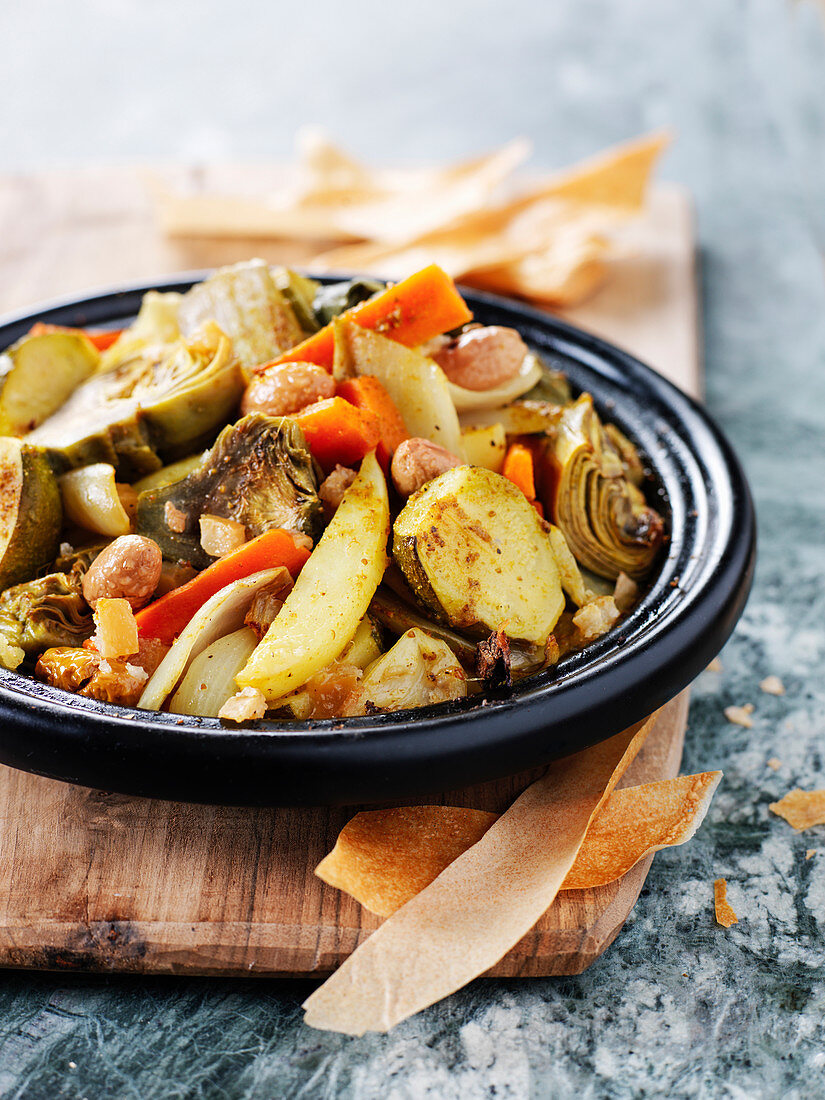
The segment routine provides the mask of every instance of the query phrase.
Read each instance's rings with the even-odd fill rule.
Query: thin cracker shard
[[[808,791],[796,788],[784,796],[780,801],[769,804],[769,809],[789,823],[795,830],[800,831],[819,825],[825,824],[825,789],[820,790]]]
[[[719,878],[714,881],[714,895],[715,917],[717,923],[723,927],[728,928],[734,924],[738,923],[738,917],[727,900],[727,884],[725,878]]]
[[[365,907],[380,916],[389,916],[434,880],[457,857],[478,841],[497,819],[497,814],[468,808],[437,806],[415,806],[359,813],[342,829],[334,848],[316,868],[316,874],[330,885],[349,893]],[[710,772],[615,790],[592,821],[574,864],[560,889],[575,890],[601,886],[620,878],[645,855],[689,841],[702,822],[721,777],[721,772]]]
[[[754,723],[751,716],[754,710],[754,705],[749,703],[742,706],[729,706],[724,709],[724,715],[728,722],[739,725],[746,728],[752,728]]]
[[[785,694],[785,688],[781,679],[775,675],[769,675],[762,680],[759,685],[762,692],[779,696]]]
[[[304,1004],[307,1025],[354,1035],[372,1031],[385,1032],[400,1021],[451,994],[490,968],[527,933],[554,899],[576,857],[592,817],[612,791],[656,721],[656,715],[602,743],[551,765],[544,777],[530,786],[472,848],[462,854],[433,882],[379,927]],[[553,851],[549,854],[545,838],[553,838]]]

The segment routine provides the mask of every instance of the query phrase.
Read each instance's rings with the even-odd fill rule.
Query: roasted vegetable
[[[231,341],[234,355],[247,370],[265,363],[301,341],[304,333],[286,296],[276,285],[268,266],[263,260],[254,260],[221,269],[204,281],[192,287],[182,298],[178,307],[178,322],[184,335],[194,335],[205,322],[215,322]]]
[[[182,297],[181,293],[148,291],[144,296],[136,319],[101,356],[101,370],[108,371],[138,354],[148,346],[169,345],[178,340],[181,335],[177,320],[178,307]]]
[[[565,605],[554,553],[537,514],[519,490],[503,477],[481,467],[459,466],[440,475],[411,498],[394,524],[393,555],[418,599],[456,628],[504,631],[508,636],[544,645]]]
[[[166,558],[187,561],[201,569],[213,560],[201,548],[200,515],[207,514],[235,520],[245,526],[250,539],[274,527],[304,533],[315,540],[323,522],[323,508],[317,493],[318,484],[311,455],[303,434],[294,420],[251,413],[224,430],[198,467],[183,479],[167,486],[141,493],[138,499],[137,532],[156,540]],[[179,521],[170,526],[170,509]]]
[[[180,481],[199,467],[207,456],[208,452],[200,452],[178,460],[151,473],[134,483],[132,487],[138,495],[149,490],[162,488]]]
[[[446,331],[472,320],[472,315],[450,277],[436,265],[432,264],[384,290],[342,315],[343,320],[356,323],[362,329],[382,333],[404,346],[417,347]],[[332,369],[335,351],[332,325],[326,326],[281,356],[275,362],[306,361]]]
[[[445,642],[466,668],[471,669],[475,667],[477,652],[477,641],[464,636],[441,623],[427,619],[404,599],[397,594],[388,590],[382,584],[377,591],[370,605],[370,612],[379,623],[396,635],[400,635],[413,628],[418,628]],[[553,663],[559,656],[552,646],[536,645],[521,641],[510,640],[510,662],[513,676],[519,678],[540,670]]]
[[[214,324],[207,324],[197,336],[168,345],[142,345],[132,355],[101,371],[82,384],[53,416],[26,437],[27,441],[48,448],[65,469],[104,461],[116,466],[122,479],[130,480],[160,468],[162,456],[191,452],[229,418],[241,395],[243,385],[239,365],[233,358],[229,341]]]
[[[258,643],[255,632],[245,625],[214,642],[193,659],[179,687],[172,698],[169,709],[173,713],[216,717],[223,706],[236,693],[235,676],[246,663]]]
[[[385,289],[386,284],[378,280],[367,278],[361,278],[319,286],[313,300],[313,310],[319,326],[325,325],[344,312],[367,300]]]
[[[360,673],[380,657],[383,651],[381,628],[368,613],[360,622],[352,639],[336,659],[309,680],[301,690],[282,699],[279,704],[296,718],[303,720],[311,718],[335,716],[344,712],[341,708],[349,696],[357,692],[360,681]]]
[[[317,331],[326,321],[319,321],[314,310],[314,301],[321,286],[317,281],[284,267],[273,267],[270,272],[275,285],[289,303],[304,334],[309,335]]]
[[[97,463],[71,471],[60,478],[59,483],[63,506],[67,518],[84,529],[93,532],[114,537],[129,534],[132,529],[130,518],[122,503],[115,478],[116,474],[114,467],[106,463]]]
[[[97,370],[100,360],[99,353],[84,335],[67,332],[52,332],[24,337],[0,357],[0,435],[22,436],[39,426],[57,410],[79,386]]]
[[[236,680],[239,686],[258,688],[271,704],[301,687],[310,677],[339,656],[354,634],[375,592],[386,567],[386,546],[389,533],[389,510],[386,483],[373,452],[363,460],[357,479],[350,487],[269,630]]]
[[[0,589],[32,578],[39,567],[53,559],[58,551],[62,514],[60,494],[52,468],[41,450],[10,437],[0,437]]]
[[[377,710],[396,711],[428,706],[465,697],[467,693],[466,673],[446,643],[416,628],[405,633],[388,652],[382,655],[367,668],[359,687],[357,704],[348,706],[348,713],[373,713]]]
[[[601,576],[614,580],[621,571],[637,581],[648,573],[662,545],[664,534],[664,523],[661,516],[647,504],[641,490],[626,477],[626,464],[603,428],[588,393],[564,410],[556,432],[545,441],[543,449],[546,462],[544,477],[544,503],[547,515],[560,527],[574,556],[581,565]]]
[[[402,415],[408,436],[426,439],[438,444],[459,457],[463,455],[459,422],[444,373],[433,360],[386,337],[362,328],[355,323],[342,320],[334,323],[336,360],[343,372],[358,376],[367,375],[379,380]]]
[[[572,394],[567,376],[561,370],[553,369],[543,362],[543,369],[540,377],[533,388],[524,395],[524,400],[533,403],[547,403],[562,406],[569,404],[572,400]]]
[[[91,609],[82,595],[82,573],[53,573],[6,590],[0,596],[0,634],[8,645],[17,647],[27,653],[33,653],[52,646],[78,646],[93,633],[94,627]]]
[[[542,376],[542,363],[533,352],[528,352],[524,357],[518,374],[497,386],[486,390],[471,390],[447,381],[450,395],[458,412],[465,412],[473,410],[498,408],[511,402],[533,388]]]
[[[482,466],[497,473],[501,473],[506,451],[506,436],[504,426],[500,421],[487,426],[476,425],[463,428],[461,434],[463,448],[468,464]]]
[[[492,425],[500,425],[507,436],[554,432],[563,412],[562,406],[544,402],[523,400],[515,402],[504,407],[489,409],[478,409],[462,414],[461,423],[464,430]]]
[[[216,641],[242,628],[252,600],[257,592],[268,585],[280,575],[280,569],[268,569],[233,582],[212,596],[195,614],[181,633],[147,683],[138,703],[141,709],[158,710],[187,671],[192,661]]]

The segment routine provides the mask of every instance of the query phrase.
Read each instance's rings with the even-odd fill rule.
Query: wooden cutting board
[[[197,806],[134,798],[76,787],[0,766],[0,965],[49,969],[207,974],[319,975],[334,969],[380,922],[351,899],[322,883],[311,873],[353,811],[334,809],[253,809]],[[46,298],[259,256],[298,265],[309,254],[305,245],[284,241],[166,240],[156,230],[147,172],[125,167],[0,177],[0,312],[26,308]],[[655,191],[647,214],[634,229],[617,277],[588,303],[565,317],[634,351],[690,392],[701,392],[692,223],[687,196],[673,187]],[[651,861],[647,858],[617,883],[593,890],[562,893],[535,928],[490,973],[529,976],[580,973],[610,945],[638,897]],[[678,774],[689,699],[685,693],[660,711],[653,732],[623,781],[629,785]],[[260,168],[166,169],[153,174],[170,185],[219,190],[262,190],[281,173]],[[501,811],[539,772],[534,772],[424,800]]]

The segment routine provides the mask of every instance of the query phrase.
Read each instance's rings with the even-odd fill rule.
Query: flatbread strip
[[[440,806],[416,806],[359,813],[342,829],[334,848],[316,868],[316,874],[328,884],[352,894],[363,906],[380,916],[390,916],[437,877],[456,858],[479,841],[500,815],[475,809]],[[670,779],[614,791],[594,818],[573,865],[562,885],[563,891],[599,887],[620,878],[643,857],[670,846],[682,845],[693,836],[704,818],[722,774],[717,771]]]
[[[769,809],[774,813],[783,818],[796,830],[801,831],[819,825],[825,824],[825,790],[806,791],[796,788],[784,796],[780,801],[769,804]]]
[[[473,847],[461,855],[430,884],[374,932],[304,1004],[307,1025],[353,1035],[386,1031],[402,1020],[454,992],[491,967],[526,934],[552,902],[574,862],[592,818],[637,753],[654,724],[656,715],[602,743],[551,765],[545,775],[527,789]]]

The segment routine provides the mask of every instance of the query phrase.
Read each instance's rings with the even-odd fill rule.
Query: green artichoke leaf
[[[28,654],[56,646],[80,646],[94,631],[92,611],[82,595],[82,571],[78,570],[68,574],[58,572],[9,588],[0,595],[0,637],[10,646],[18,647]]]
[[[134,346],[131,353],[95,374],[77,389],[58,411],[26,437],[26,441],[49,449],[57,466],[63,470],[102,461],[116,466],[120,477],[129,480],[151,473],[162,465],[162,459],[187,454],[212,437],[217,427],[232,416],[244,386],[238,362],[233,357],[229,340],[214,323],[207,323],[197,335],[168,344]]]
[[[285,267],[272,267],[270,272],[276,287],[283,293],[290,305],[304,333],[309,336],[321,327],[316,317],[313,307],[313,302],[321,284],[310,278]]]
[[[314,463],[302,431],[294,420],[252,413],[224,429],[198,467],[178,482],[139,493],[137,519],[137,533],[153,538],[169,560],[187,561],[199,569],[213,561],[200,546],[200,515],[207,514],[235,520],[245,525],[248,539],[276,526],[318,538],[323,520],[323,508],[317,493],[318,483]],[[181,530],[171,530],[168,521],[170,514],[174,517],[173,525]]]
[[[325,325],[339,315],[372,297],[386,288],[386,283],[374,279],[366,278],[360,278],[319,286],[313,301],[313,310],[319,326]]]
[[[278,288],[267,264],[262,260],[253,260],[219,270],[184,294],[178,306],[178,322],[184,335],[196,333],[205,322],[211,321],[217,323],[230,340],[235,356],[246,370],[265,363],[303,340],[304,333],[287,296]]]

